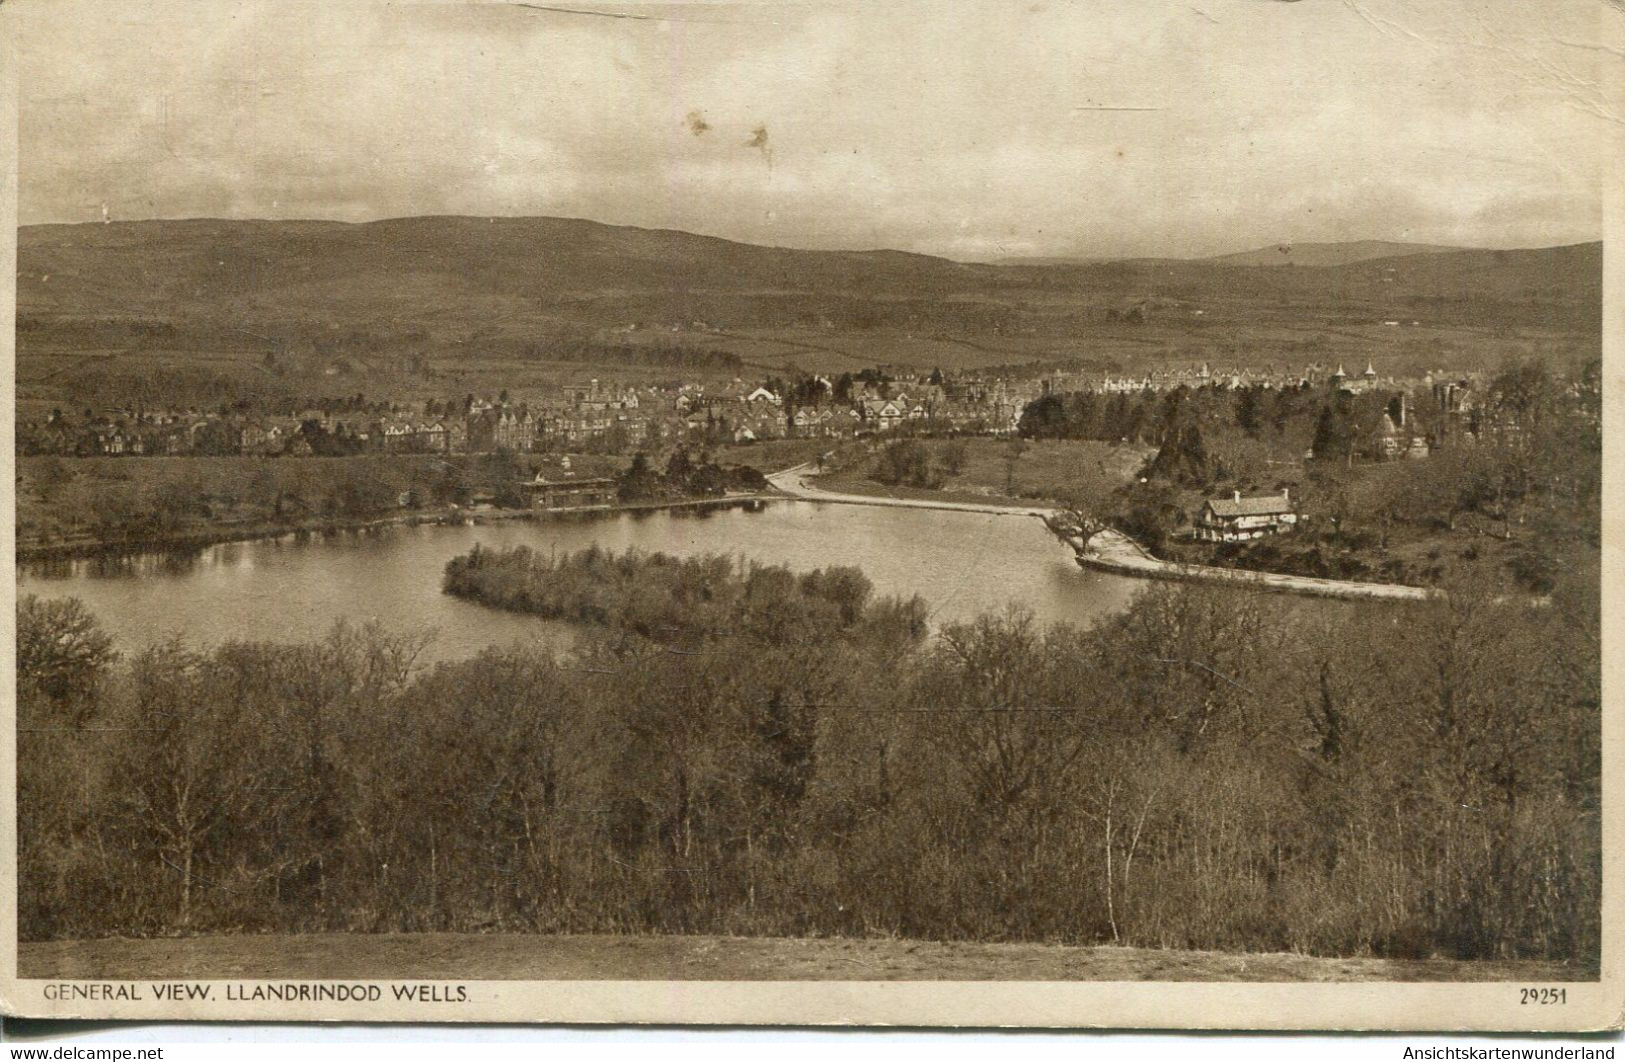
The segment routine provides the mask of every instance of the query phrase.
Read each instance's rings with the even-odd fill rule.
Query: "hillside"
[[[1123,367],[1148,357],[1300,358],[1304,351],[1382,359],[1382,342],[1357,331],[1401,316],[1439,330],[1432,338],[1477,360],[1504,356],[1482,340],[1485,329],[1595,337],[1600,328],[1601,244],[1514,251],[1415,251],[1316,268],[1270,269],[1163,259],[1040,265],[969,264],[896,251],[813,251],[757,246],[682,232],[631,228],[563,218],[418,217],[365,223],[191,220],[21,227],[19,231],[19,394],[29,402],[79,402],[161,366],[251,385],[305,384],[314,377],[339,393],[545,385],[568,365],[671,374],[855,370],[876,363],[965,369],[1061,360]],[[1132,327],[1116,321],[1129,306],[1143,309]]]
[[[1458,247],[1386,241],[1363,241],[1324,243],[1283,243],[1253,250],[1211,257],[1205,260],[1214,264],[1234,266],[1281,266],[1318,267],[1345,265],[1374,259],[1395,258],[1420,254],[1432,254],[1466,250]]]
[[[1600,292],[1600,244],[1518,251],[1415,249],[1378,257],[1390,244],[1299,245],[1294,254],[1345,257],[1345,261],[1309,271],[1221,269],[1249,255],[1206,261],[1146,260],[1039,266],[975,265],[895,251],[830,252],[763,247],[675,231],[628,228],[572,219],[428,217],[353,224],[330,222],[176,221],[24,227],[19,230],[19,312],[26,317],[200,318],[235,322],[319,318],[324,322],[390,319],[440,327],[455,323],[477,327],[510,315],[614,326],[646,318],[676,325],[718,316],[734,327],[769,326],[806,318],[851,317],[847,324],[877,326],[916,317],[965,317],[964,306],[983,304],[992,320],[968,322],[985,329],[1010,316],[1016,302],[1041,291],[1085,302],[1159,292],[1358,298],[1368,295],[1593,301]],[[1364,292],[1369,283],[1390,284],[1394,292]]]
[[[1195,300],[1237,299],[1251,306],[1285,300],[1303,314],[1334,313],[1344,318],[1382,317],[1409,309],[1420,311],[1435,323],[1519,325],[1593,332],[1600,330],[1602,246],[1599,242],[1528,250],[1464,250],[1375,258],[1339,265],[1296,269],[1238,268],[1201,261],[1143,259],[1046,270],[1010,270],[1030,274],[1064,275],[1081,288],[1102,291],[1142,291],[1149,296]]]
[[[424,320],[446,312],[516,308],[517,303],[592,320],[597,300],[624,301],[650,292],[702,301],[714,295],[748,293],[761,297],[811,291],[832,295],[903,297],[997,288],[997,270],[900,252],[818,252],[755,246],[686,233],[612,226],[574,219],[425,217],[356,224],[325,222],[175,221],[28,227],[20,232],[19,275],[24,313],[86,312],[94,307],[129,314],[225,313],[255,316],[338,310],[342,316],[401,314]],[[606,315],[619,322],[625,313],[617,307]]]

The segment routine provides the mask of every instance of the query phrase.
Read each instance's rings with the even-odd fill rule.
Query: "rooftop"
[[[1237,494],[1229,498],[1209,499],[1207,503],[1217,517],[1240,517],[1284,514],[1295,511],[1287,492],[1262,496],[1243,498]]]
[[[534,480],[526,481],[525,486],[538,488],[553,487],[579,487],[588,486],[592,487],[611,486],[616,484],[616,480],[611,477],[594,477],[547,479],[539,475]]]

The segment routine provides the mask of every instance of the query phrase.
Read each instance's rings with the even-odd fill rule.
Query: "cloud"
[[[1283,241],[1385,237],[1511,246],[1597,233],[1602,184],[1601,50],[1571,46],[1599,33],[1592,0],[1553,0],[1535,17],[1520,6],[1444,0],[1420,10],[1401,2],[1205,5],[1203,12],[1118,0],[1031,7],[970,0],[947,5],[908,0],[882,9],[831,4],[635,5],[645,19],[599,18],[496,4],[249,3],[103,7],[64,0],[11,12],[21,38],[20,211],[24,222],[122,217],[215,215],[360,219],[417,213],[562,214],[808,247],[887,246],[949,254],[1206,254]]]

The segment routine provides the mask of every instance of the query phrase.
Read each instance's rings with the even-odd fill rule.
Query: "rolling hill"
[[[1442,327],[1525,328],[1593,335],[1600,329],[1601,244],[1507,251],[1439,249],[1371,242],[1309,252],[1346,261],[1309,268],[1236,268],[1248,255],[1205,261],[1154,259],[1070,264],[976,265],[897,251],[813,251],[757,246],[683,232],[630,228],[564,218],[417,217],[367,223],[191,220],[24,227],[19,230],[18,353],[37,379],[58,371],[59,355],[91,353],[138,364],[143,351],[162,350],[170,365],[206,351],[247,359],[324,351],[401,352],[452,362],[473,357],[546,360],[564,339],[732,350],[769,367],[816,363],[839,369],[884,361],[984,365],[1093,354],[1122,358],[1137,349],[1190,350],[1224,326],[1223,350],[1262,349],[1246,337],[1403,317]],[[1110,323],[1112,309],[1147,307],[1143,328]]]
[[[703,298],[708,292],[770,294],[788,292],[903,296],[998,287],[997,270],[895,251],[823,252],[763,247],[675,231],[638,229],[560,218],[421,217],[356,224],[325,222],[173,221],[28,227],[20,230],[19,275],[28,312],[82,312],[98,301],[120,312],[296,313],[309,309],[434,315],[472,300],[495,305],[514,300],[591,315],[581,304],[601,295],[618,299],[654,292]]]

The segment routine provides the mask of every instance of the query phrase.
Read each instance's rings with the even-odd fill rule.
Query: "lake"
[[[553,521],[501,521],[479,526],[404,526],[223,544],[184,552],[29,563],[18,567],[18,594],[80,597],[123,649],[135,649],[175,635],[194,645],[228,640],[303,641],[322,636],[337,620],[376,621],[389,629],[436,631],[428,656],[444,660],[471,655],[487,645],[541,639],[555,645],[569,641],[569,629],[560,624],[483,607],[442,594],[439,583],[445,562],[479,544],[493,549],[519,545],[570,552],[594,544],[619,551],[629,547],[678,555],[723,553],[803,571],[831,565],[859,566],[875,585],[877,594],[920,595],[931,606],[933,623],[962,619],[1014,603],[1029,607],[1040,620],[1086,624],[1124,607],[1144,582],[1079,568],[1070,551],[1033,517],[778,501],[757,512],[734,509],[700,515],[656,512]]]

